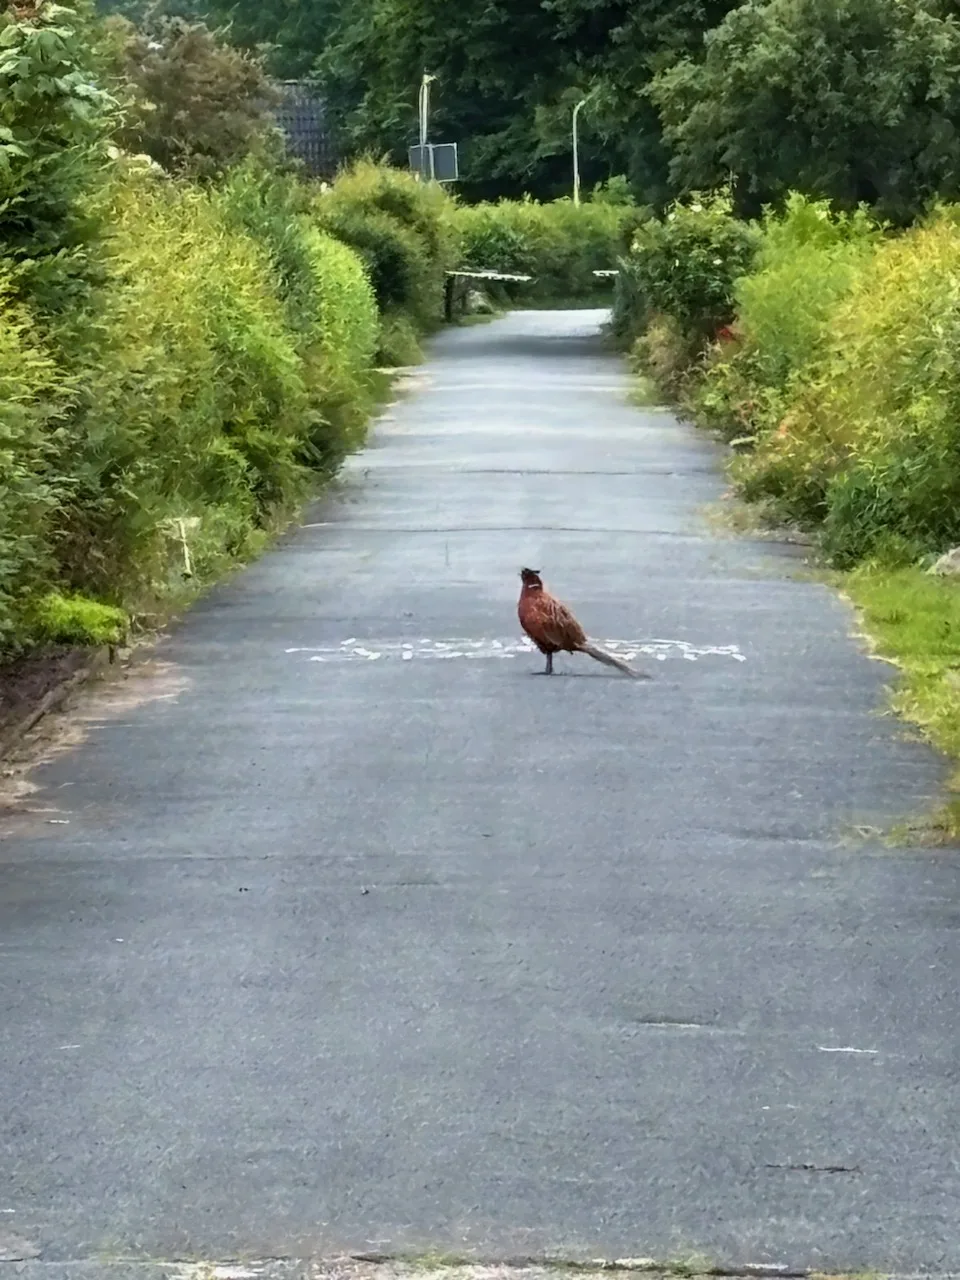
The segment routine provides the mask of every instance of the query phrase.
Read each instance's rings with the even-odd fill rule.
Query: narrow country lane
[[[667,414],[630,407],[625,369],[600,343],[600,312],[541,312],[444,333],[333,496],[271,554],[204,600],[160,646],[154,695],[106,713],[79,744],[37,770],[27,810],[4,820],[0,850],[0,1238],[27,1241],[41,1257],[22,1274],[97,1259],[316,1256],[352,1249],[671,1258],[697,1250],[729,1264],[772,1262],[822,1269],[959,1270],[960,866],[955,853],[888,850],[868,830],[927,806],[943,780],[942,764],[878,711],[889,669],[863,655],[846,605],[802,574],[796,549],[718,535],[702,513],[724,490],[715,448]],[[656,678],[634,683],[582,657],[559,656],[552,681],[519,642],[515,606],[521,565],[537,567],[597,640],[614,642]]]

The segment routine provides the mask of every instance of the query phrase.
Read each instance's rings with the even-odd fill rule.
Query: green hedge
[[[28,307],[10,298],[14,285],[8,266],[0,267],[0,651],[14,647],[20,639],[24,606],[42,592],[57,568],[49,534],[50,526],[64,494],[64,481],[55,464],[73,388],[59,376],[54,354],[40,336],[36,318]]]
[[[464,266],[533,276],[531,283],[508,286],[502,292],[515,303],[562,300],[595,300],[609,294],[610,283],[596,278],[594,271],[616,269],[625,229],[637,214],[630,204],[593,200],[575,206],[569,198],[546,203],[528,199],[457,207],[455,220],[462,239],[462,254]]]
[[[344,170],[331,187],[322,191],[313,202],[313,213],[320,227],[355,250],[366,266],[382,318],[379,356],[385,364],[408,364],[420,358],[418,339],[442,323],[445,272],[457,266],[460,258],[460,244],[454,217],[454,202],[438,184],[419,183],[412,174],[363,160]]]
[[[25,316],[9,306],[0,323],[0,361],[7,350],[15,367],[5,403],[22,406],[20,432],[34,441],[33,454],[18,450],[18,466],[34,479],[25,497],[32,519],[5,505],[4,517],[22,531],[16,544],[7,539],[2,581],[10,607],[5,630],[17,634],[16,599],[21,599],[21,629],[31,618],[29,595],[39,562],[50,582],[135,608],[182,585],[184,530],[193,574],[200,582],[214,577],[228,559],[255,551],[267,530],[307,492],[311,471],[331,472],[359,438],[377,329],[376,305],[360,263],[347,248],[323,235],[304,217],[287,231],[287,250],[296,249],[297,289],[277,271],[277,248],[264,227],[257,237],[237,220],[237,190],[207,191],[131,170],[115,183],[109,200],[109,234],[102,248],[108,275],[89,311],[52,330],[45,350],[28,345]],[[56,434],[42,419],[56,413]]]
[[[170,175],[146,157],[127,157],[110,141],[124,135],[117,100],[99,87],[109,43],[91,12],[43,6],[0,14],[0,183],[6,198],[0,202],[0,657],[46,642],[117,641],[128,614],[148,612],[216,578],[230,563],[254,553],[319,480],[334,474],[347,452],[361,444],[377,385],[376,363],[417,359],[419,337],[441,321],[445,272],[459,260],[452,201],[441,188],[384,166],[362,161],[320,188],[253,154],[213,181],[200,184]],[[118,99],[131,96],[120,78]]]
[[[960,272],[960,209],[946,209],[902,236],[878,241],[871,251],[862,253],[826,314],[811,358],[790,385],[778,422],[762,421],[753,454],[740,465],[739,481],[746,494],[768,500],[778,514],[820,528],[823,545],[833,564],[845,568],[869,558],[904,564],[960,543],[960,371],[956,358],[960,333],[960,309],[955,282]]]
[[[736,281],[750,269],[758,244],[756,229],[732,216],[732,201],[726,193],[696,194],[673,205],[661,218],[649,216],[634,229],[628,250],[620,260],[613,318],[614,332],[623,340],[633,341],[642,336],[653,322],[669,322],[692,359],[710,337],[734,318]]]
[[[319,480],[334,474],[347,452],[361,444],[375,394],[377,360],[417,357],[417,339],[441,319],[444,272],[458,261],[452,201],[440,188],[371,162],[357,164],[324,190],[252,155],[214,182],[199,185],[171,176],[145,157],[131,159],[111,144],[123,126],[116,100],[97,84],[106,64],[102,29],[90,12],[42,6],[0,15],[2,111],[0,241],[0,658],[45,642],[116,642],[129,614],[153,611],[216,578],[232,562],[254,553]]]
[[[74,642],[88,613],[73,608],[58,637],[55,624],[70,611],[49,608],[50,593],[80,594],[136,612],[218,576],[231,560],[252,554],[309,490],[314,474],[331,475],[347,451],[359,445],[370,404],[379,319],[373,291],[359,257],[295,207],[298,192],[251,172],[239,174],[221,190],[202,189],[119,165],[101,198],[104,231],[97,250],[102,276],[92,297],[65,314],[47,315],[15,297],[16,272],[0,266],[0,652],[10,653],[51,638]]]
[[[324,469],[335,469],[347,448],[360,442],[370,403],[370,370],[377,348],[378,320],[375,296],[360,257],[339,241],[322,231],[313,215],[313,191],[290,176],[270,171],[250,162],[233,171],[222,189],[220,202],[227,215],[266,248],[289,325],[297,337],[298,349],[310,368],[308,378],[320,416],[310,438],[314,451],[313,463]]]
[[[642,331],[634,349],[640,365],[703,423],[738,440],[731,473],[743,497],[762,503],[769,517],[814,530],[830,563],[845,569],[866,562],[910,565],[960,543],[960,307],[955,282],[960,274],[960,206],[944,207],[904,234],[889,235],[864,212],[835,213],[828,204],[793,194],[782,210],[768,212],[760,224],[747,226],[733,218],[721,199],[707,200],[637,238],[618,317],[622,334]],[[703,234],[699,254],[689,236],[678,238],[677,228],[693,211]],[[665,325],[684,337],[665,359]],[[656,273],[643,264],[655,245]]]

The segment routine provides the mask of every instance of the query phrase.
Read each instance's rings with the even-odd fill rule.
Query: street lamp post
[[[572,120],[573,166],[573,204],[578,207],[580,203],[579,143],[578,138],[578,118],[580,110],[593,95],[594,90],[576,103],[573,109]]]
[[[419,132],[421,163],[426,162],[429,124],[429,112],[430,84],[435,81],[436,77],[424,71],[419,92]],[[429,177],[433,179],[432,165],[431,161]]]

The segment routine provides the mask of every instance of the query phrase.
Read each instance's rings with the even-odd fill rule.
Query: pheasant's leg
[[[553,675],[553,652],[546,654],[546,662],[545,675]]]

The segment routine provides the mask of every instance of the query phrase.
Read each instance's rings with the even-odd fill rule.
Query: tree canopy
[[[650,93],[664,120],[672,183],[679,189],[714,185],[733,177],[741,205],[751,211],[795,188],[851,206],[863,201],[896,220],[910,219],[934,195],[957,197],[960,172],[960,24],[934,4],[886,0],[751,0],[732,12],[707,37],[702,59],[686,58],[656,77]]]
[[[323,92],[346,148],[405,158],[407,147],[416,140],[418,86],[424,70],[435,76],[431,132],[435,139],[459,142],[466,191],[474,195],[518,194],[526,189],[543,196],[565,193],[570,186],[571,114],[574,104],[590,92],[592,100],[581,116],[581,164],[586,185],[623,173],[651,196],[667,198],[667,160],[656,110],[644,93],[655,71],[701,48],[703,35],[731,8],[731,0],[465,0],[454,10],[441,0],[102,0],[134,19],[148,12],[207,18],[236,44],[262,54],[268,71],[281,78],[311,78]]]
[[[215,177],[244,158],[271,130],[270,110],[276,96],[257,60],[220,39],[205,24],[178,17],[161,17],[138,27],[116,14],[107,24],[114,73],[119,75],[127,93],[123,124],[117,139],[128,149],[145,153],[169,172],[186,172],[195,177]]]
[[[570,191],[571,113],[577,100],[590,96],[581,116],[581,166],[585,187],[624,173],[640,200],[661,207],[677,195],[731,181],[738,207],[750,213],[794,187],[850,205],[864,200],[895,219],[909,218],[930,196],[955,194],[960,180],[960,31],[952,0],[711,0],[463,0],[453,8],[447,0],[101,0],[137,18],[138,6],[207,21],[240,47],[257,54],[275,77],[309,79],[320,89],[345,153],[388,154],[402,164],[417,132],[417,90],[424,71],[433,74],[431,138],[459,143],[463,193],[469,198],[530,193],[546,198]]]

